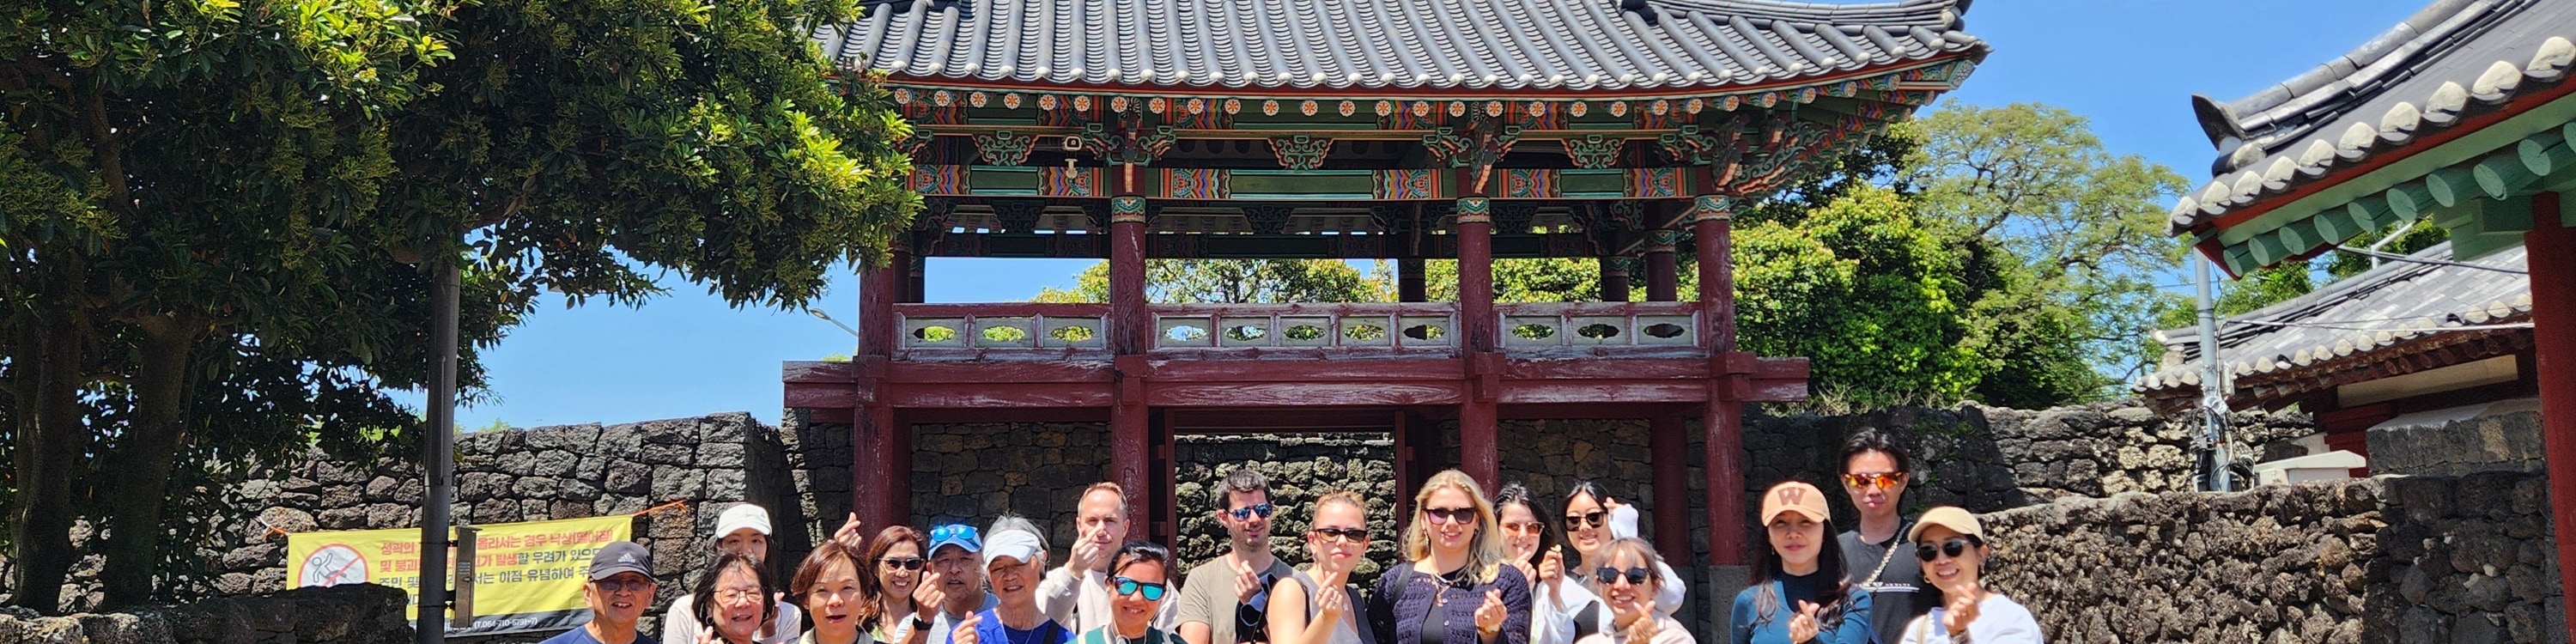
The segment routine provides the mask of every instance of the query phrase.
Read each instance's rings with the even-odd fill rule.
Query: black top
[[[1910,621],[1938,603],[1938,591],[1924,582],[1919,561],[1911,550],[1911,544],[1902,540],[1905,528],[1901,527],[1888,541],[1873,544],[1864,542],[1857,530],[1841,533],[1839,540],[1852,588],[1870,593],[1872,630],[1881,642],[1892,643],[1901,641],[1902,631]]]

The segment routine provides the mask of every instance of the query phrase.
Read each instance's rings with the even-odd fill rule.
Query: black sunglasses
[[[1916,548],[1916,555],[1921,561],[1928,562],[1933,561],[1939,556],[1944,554],[1952,558],[1959,558],[1968,550],[1972,543],[1969,539],[1962,537],[1945,540],[1936,546],[1932,543],[1919,543]]]
[[[1321,538],[1352,543],[1365,543],[1369,538],[1369,534],[1366,528],[1313,528],[1309,533]]]
[[[1160,583],[1141,582],[1127,577],[1117,577],[1112,580],[1117,594],[1122,595],[1141,594],[1142,598],[1148,601],[1160,601],[1166,593],[1167,585]]]
[[[1238,521],[1248,520],[1255,515],[1264,518],[1270,518],[1276,509],[1270,504],[1265,503],[1236,509],[1228,511]]]
[[[1600,510],[1584,514],[1564,517],[1564,524],[1567,530],[1580,530],[1590,526],[1596,526],[1603,525],[1606,521],[1606,513]]]
[[[892,568],[903,570],[919,570],[926,566],[926,560],[918,557],[906,558],[885,557],[878,559],[880,563]]]
[[[1643,567],[1628,568],[1624,571],[1610,567],[1602,567],[1595,571],[1596,580],[1601,584],[1606,586],[1624,576],[1628,584],[1634,586],[1645,584],[1655,572]]]
[[[1477,509],[1472,507],[1442,508],[1423,508],[1425,516],[1435,522],[1444,522],[1454,524],[1462,524],[1471,522],[1477,519],[1478,515]]]

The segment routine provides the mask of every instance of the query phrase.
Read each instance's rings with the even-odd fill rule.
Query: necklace
[[[1435,592],[1435,606],[1445,606],[1451,589],[1465,589],[1470,587],[1468,583],[1472,578],[1469,574],[1467,566],[1462,566],[1454,572],[1436,573],[1433,576],[1438,586]]]

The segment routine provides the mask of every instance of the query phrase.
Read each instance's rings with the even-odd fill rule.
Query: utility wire
[[[2528,271],[2470,263],[2428,259],[2398,254],[2377,251],[2345,245],[2336,245],[2334,249],[2340,252],[2347,252],[2374,258],[2431,265],[2450,266],[2520,275],[2527,275]]]

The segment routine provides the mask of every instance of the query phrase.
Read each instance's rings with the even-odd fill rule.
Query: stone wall
[[[1996,548],[1988,585],[2029,605],[2052,640],[2128,642],[2566,642],[2567,634],[2549,526],[2546,478],[2526,473],[2484,473],[2462,478],[2388,476],[2356,481],[2261,487],[2241,493],[2124,493],[2107,499],[2073,498],[1983,516]]]
[[[778,433],[742,412],[607,426],[592,424],[466,434],[456,440],[457,496],[451,512],[457,521],[482,524],[636,514],[633,536],[651,550],[662,591],[644,626],[651,632],[668,600],[693,587],[691,574],[709,560],[708,536],[719,511],[745,499],[771,509],[779,560],[797,562],[815,529],[796,498]],[[183,597],[239,596],[282,591],[286,532],[416,528],[424,486],[416,463],[390,458],[368,467],[334,462],[315,451],[302,460],[273,469],[227,491],[242,513],[217,519],[219,540],[198,548],[201,571],[166,583]]]
[[[2001,463],[2010,463],[2016,483],[2036,501],[2068,495],[2097,497],[2126,492],[2164,492],[2196,489],[2192,444],[2201,431],[2197,419],[2189,415],[2161,416],[2133,402],[2055,408],[2036,412],[1969,405],[1960,413],[1981,416],[2000,449]],[[2231,440],[2241,463],[2249,463],[2269,446],[2314,433],[2314,422],[2305,413],[2240,411],[2230,415]]]
[[[1193,564],[1223,555],[1228,543],[1225,529],[1214,519],[1215,493],[1226,474],[1246,466],[1262,473],[1271,483],[1270,501],[1280,509],[1272,518],[1270,543],[1272,552],[1291,565],[1302,567],[1312,559],[1302,537],[1311,524],[1315,500],[1325,493],[1340,490],[1356,492],[1368,501],[1368,524],[1373,536],[1367,558],[1354,573],[1355,582],[1371,588],[1383,564],[1402,560],[1394,513],[1397,486],[1393,471],[1394,443],[1388,434],[1347,435],[1188,435],[1175,437],[1176,484],[1174,494],[1180,528],[1175,553],[1181,561]]]
[[[41,642],[49,644],[223,644],[255,642],[265,644],[338,643],[371,644],[400,644],[413,641],[413,630],[405,617],[407,598],[400,589],[364,584],[287,591],[255,596],[216,598],[190,605],[105,614],[80,613],[61,617],[42,617],[23,609],[0,609],[0,642]]]
[[[2540,472],[2545,458],[2537,399],[2519,399],[2483,406],[2465,414],[2431,414],[2394,420],[2383,427],[2369,429],[2367,437],[2373,473],[2459,476],[2482,471]]]

